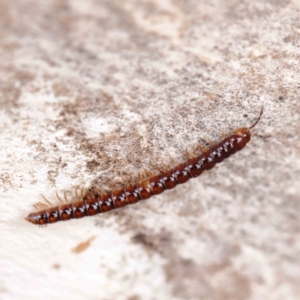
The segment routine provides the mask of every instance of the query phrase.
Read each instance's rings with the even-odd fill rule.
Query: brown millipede
[[[136,184],[128,186],[124,188],[105,195],[93,194],[89,193],[80,201],[60,205],[29,214],[25,219],[34,224],[41,225],[69,220],[75,218],[82,218],[86,216],[91,216],[102,213],[147,199],[154,195],[157,195],[166,190],[174,188],[177,184],[181,184],[187,182],[191,178],[197,177],[205,171],[213,168],[216,164],[221,162],[236,152],[244,148],[251,138],[251,134],[250,129],[256,126],[262,116],[263,108],[253,125],[248,128],[240,128],[236,130],[228,137],[207,151],[196,157],[188,159],[187,161],[178,165],[173,169],[163,172],[159,175],[153,176],[145,180],[142,180]]]

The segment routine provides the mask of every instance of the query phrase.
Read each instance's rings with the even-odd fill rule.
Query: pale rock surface
[[[300,4],[299,0],[238,0],[218,1],[148,0],[141,1],[59,0],[49,1],[27,0],[22,1],[0,0],[0,299],[16,299],[29,300],[46,299],[149,300],[153,299],[198,300],[300,300]],[[153,166],[172,166],[186,159],[185,148],[191,152],[197,142],[203,145],[219,141],[238,127],[250,126],[257,117],[262,106],[266,111],[253,132],[264,135],[271,134],[271,138],[263,139],[255,136],[246,148],[215,168],[196,179],[147,201],[95,217],[56,223],[41,229],[25,221],[24,217],[34,210],[32,205],[41,200],[41,193],[56,205],[56,190],[62,195],[65,188],[68,198],[74,198],[74,188],[96,186],[106,190],[121,188],[121,175],[127,180],[145,168],[154,172]]]

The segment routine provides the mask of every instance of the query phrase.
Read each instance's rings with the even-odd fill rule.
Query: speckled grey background
[[[0,277],[0,299],[104,299],[145,300],[149,299],[278,300],[300,300],[300,183],[300,2],[283,0],[259,1],[206,1],[154,0],[142,1],[92,0],[18,1],[0,0]],[[54,193],[66,190],[69,198],[74,198],[74,188],[96,186],[106,191],[123,187],[122,178],[134,181],[143,169],[154,172],[163,167],[171,167],[186,159],[186,149],[191,153],[197,143],[207,148],[239,127],[250,126],[257,117],[262,106],[266,111],[253,133],[272,135],[266,140],[255,136],[244,150],[200,177],[147,201],[97,217],[58,223],[40,229],[22,219],[33,210],[32,205],[41,200],[41,192],[53,203],[58,203]],[[82,252],[76,253],[73,248],[92,237],[96,237]]]

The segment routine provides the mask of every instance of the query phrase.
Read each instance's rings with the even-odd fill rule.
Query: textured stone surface
[[[300,299],[300,183],[300,33],[300,1],[275,0],[265,1],[181,1],[122,1],[70,0],[43,1],[31,0],[21,1],[0,0],[0,295],[0,299],[110,299],[143,300],[152,299],[275,300]],[[255,136],[247,148],[201,177],[147,201],[97,217],[54,224],[40,229],[22,219],[33,210],[32,205],[41,200],[40,192],[56,204],[55,191],[62,193],[65,188],[69,198],[74,197],[74,187],[97,185],[105,190],[122,187],[121,176],[128,178],[144,168],[154,171],[152,165],[172,165],[185,160],[185,148],[191,152],[196,142],[202,145],[220,140],[235,128],[252,124],[263,105],[266,113],[253,132],[273,135],[267,140]]]

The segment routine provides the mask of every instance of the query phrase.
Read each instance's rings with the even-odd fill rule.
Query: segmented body
[[[226,138],[218,144],[214,146],[209,150],[196,157],[189,159],[185,162],[178,165],[174,168],[145,180],[141,181],[135,185],[132,185],[120,190],[115,191],[109,194],[103,195],[94,194],[85,196],[82,201],[75,202],[61,205],[30,214],[26,220],[34,224],[42,225],[56,222],[69,220],[75,218],[82,218],[86,216],[91,216],[110,211],[114,209],[123,207],[129,204],[133,204],[141,200],[146,200],[152,196],[160,194],[166,190],[173,189],[176,185],[185,183],[191,178],[197,177],[205,171],[212,169],[217,163],[221,163],[222,161],[245,147],[250,140],[251,134],[249,129],[255,126],[259,119],[249,128],[242,128],[238,129],[230,136]]]

